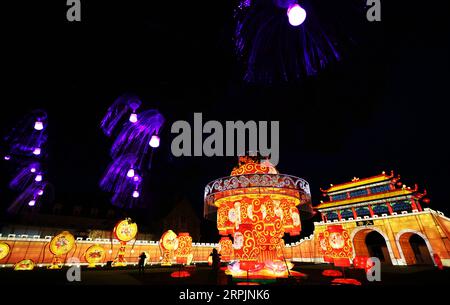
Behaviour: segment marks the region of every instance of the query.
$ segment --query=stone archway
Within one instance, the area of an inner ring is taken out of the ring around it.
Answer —
[[[412,230],[403,230],[397,234],[396,239],[401,258],[406,265],[435,265],[433,258],[433,251],[427,237],[420,232]]]
[[[352,232],[352,239],[354,251],[354,256],[378,257],[382,263],[391,264],[393,263],[393,255],[392,250],[389,239],[385,235],[382,231],[376,228],[364,228],[357,229]]]

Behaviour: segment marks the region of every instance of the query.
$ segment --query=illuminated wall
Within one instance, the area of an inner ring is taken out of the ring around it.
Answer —
[[[402,265],[415,264],[406,241],[405,237],[417,234],[424,239],[431,257],[435,254],[439,255],[444,266],[450,266],[450,219],[439,212],[427,209],[423,211],[397,215],[336,222],[316,222],[314,235],[301,239],[297,243],[287,244],[283,250],[284,258],[299,262],[309,262],[322,263],[323,259],[321,256],[318,235],[325,230],[328,224],[341,224],[350,234],[354,247],[355,255],[367,254],[365,245],[361,243],[361,237],[370,232],[375,231],[379,233],[385,238],[391,260],[394,265]],[[32,259],[38,264],[47,264],[51,263],[53,256],[48,248],[49,239],[37,239],[13,237],[0,237],[0,242],[5,242],[11,247],[11,253],[0,261],[0,268],[4,265],[9,266],[25,258]],[[136,264],[140,253],[146,251],[149,255],[148,264],[159,264],[161,253],[158,243],[146,241],[137,241],[134,246],[134,253],[132,253],[132,243],[127,247],[125,257],[128,263]],[[110,241],[106,239],[93,241],[81,240],[76,241],[76,245],[67,257],[74,256],[79,258],[82,263],[86,263],[84,256],[85,251],[94,244],[101,244],[106,250],[105,262],[114,260],[120,246],[119,242],[113,243],[112,254],[108,251],[111,247]],[[219,244],[203,244],[193,243],[193,262],[206,262],[213,248]],[[373,221],[373,225],[359,225],[362,221]]]
[[[0,237],[0,242],[6,242],[10,247],[10,254],[0,261],[0,267],[13,265],[17,262],[25,258],[33,260],[37,265],[41,264],[46,265],[51,263],[53,256],[48,247],[50,239],[38,239],[15,237]],[[96,244],[104,247],[106,251],[106,255],[102,263],[106,264],[107,261],[113,261],[119,251],[120,245],[118,242],[114,242],[111,248],[111,242],[107,240],[77,240],[75,248],[60,259],[65,260],[71,257],[77,257],[82,264],[87,264],[84,254],[89,247]],[[137,241],[133,248],[133,242],[129,243],[126,249],[125,258],[129,264],[137,264],[141,252],[146,252],[149,256],[147,264],[160,264],[161,251],[159,245],[155,242],[141,241]],[[208,257],[214,247],[216,247],[216,244],[201,244],[193,243],[192,248],[193,262],[207,262]],[[109,252],[110,248],[113,252]]]
[[[422,255],[429,255],[432,259],[435,254],[439,256],[444,266],[450,266],[450,232],[448,228],[450,224],[450,219],[446,217],[441,213],[429,209],[425,209],[421,212],[406,213],[395,215],[389,215],[381,217],[368,217],[361,219],[333,222],[330,221],[326,222],[315,223],[315,230],[314,235],[317,240],[318,235],[325,230],[328,225],[333,224],[341,224],[350,234],[354,247],[354,255],[359,256],[369,256],[369,252],[365,238],[370,232],[376,232],[386,241],[386,254],[393,265],[412,265],[416,263],[413,252],[408,240],[412,235],[416,235],[424,240],[424,246],[419,249]],[[434,264],[434,259],[430,261]]]

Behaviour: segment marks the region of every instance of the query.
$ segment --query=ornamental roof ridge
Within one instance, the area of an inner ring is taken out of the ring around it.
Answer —
[[[394,173],[393,169],[389,175],[383,171],[381,174],[365,178],[359,179],[361,178],[354,177],[351,181],[335,185],[331,184],[328,189],[324,189],[320,188],[321,191],[326,195],[331,195],[336,192],[344,190],[350,190],[364,185],[368,185],[378,183],[383,181],[394,180],[393,183],[399,180],[401,176],[394,177]]]

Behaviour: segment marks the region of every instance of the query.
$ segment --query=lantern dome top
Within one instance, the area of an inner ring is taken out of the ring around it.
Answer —
[[[262,159],[256,156],[239,156],[239,162],[238,166],[234,167],[231,173],[231,176],[234,176],[250,174],[278,174],[278,172],[274,165],[273,165],[266,159]]]

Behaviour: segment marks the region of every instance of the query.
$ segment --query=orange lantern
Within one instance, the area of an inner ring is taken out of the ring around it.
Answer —
[[[121,221],[114,227],[113,232],[116,239],[120,241],[120,246],[117,257],[115,259],[112,265],[113,267],[126,266],[127,264],[125,257],[126,247],[127,243],[135,238],[137,234],[138,230],[137,224],[129,218]]]
[[[312,215],[309,185],[305,180],[296,177],[279,174],[275,167],[266,160],[262,160],[258,157],[244,156],[239,158],[239,166],[232,171],[231,176],[215,180],[207,185],[205,189],[205,217],[217,214],[217,227],[221,235],[225,236],[231,234],[234,240],[233,245],[235,259],[239,260],[239,270],[260,270],[262,265],[267,271],[283,268],[284,264],[277,264],[283,259],[281,250],[282,244],[282,238],[285,233],[292,235],[298,235],[301,231],[300,214],[299,209],[306,215]]]
[[[97,266],[95,265],[101,263],[104,259],[106,255],[105,251],[103,247],[99,245],[92,245],[86,250],[85,254],[85,258],[88,263],[89,263],[88,268],[93,268]]]
[[[67,231],[64,231],[51,239],[49,247],[50,251],[54,256],[51,265],[49,265],[48,269],[61,269],[64,263],[60,258],[62,256],[66,254],[71,251],[75,244],[75,240],[73,235]]]
[[[30,271],[34,269],[35,265],[34,261],[30,259],[23,259],[15,264],[14,266],[14,270],[17,271]]]
[[[323,233],[319,233],[319,246],[320,253],[323,257],[324,261],[328,263],[333,263],[333,259],[325,254],[327,250],[327,244]]]
[[[10,248],[8,244],[3,242],[0,242],[0,260],[1,260],[7,257],[10,253]]]
[[[167,230],[162,236],[160,240],[160,246],[162,253],[162,261],[161,265],[164,266],[168,266],[172,265],[172,261],[174,256],[174,251],[178,249],[179,244],[179,240],[176,234],[171,230]]]
[[[192,261],[193,256],[192,251],[192,237],[188,234],[190,233],[179,233],[178,238],[178,247],[175,252],[176,258],[177,263],[181,264],[185,264],[189,265]]]
[[[219,247],[218,251],[221,256],[221,260],[225,262],[227,262],[233,259],[234,254],[233,251],[233,246],[232,242],[229,237],[222,237],[219,242]]]
[[[352,258],[353,254],[352,242],[348,233],[341,225],[329,225],[323,234],[324,241],[326,249],[324,253],[324,256],[332,258],[335,266],[339,266],[344,267],[350,266],[350,259]]]

